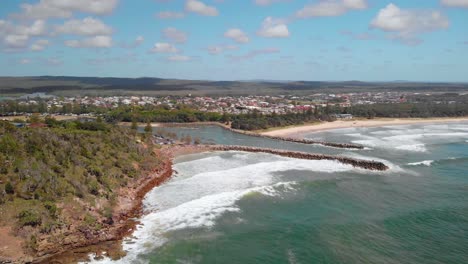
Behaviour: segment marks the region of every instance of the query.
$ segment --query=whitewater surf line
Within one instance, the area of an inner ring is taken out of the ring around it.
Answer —
[[[382,162],[371,160],[364,160],[346,157],[294,151],[255,147],[228,145],[174,145],[165,147],[160,150],[160,154],[166,157],[164,165],[153,173],[140,180],[131,206],[122,212],[114,213],[113,218],[113,224],[108,228],[104,229],[98,234],[86,234],[89,238],[85,240],[80,239],[79,243],[70,243],[61,246],[60,251],[49,244],[52,249],[48,251],[44,250],[44,256],[40,259],[46,263],[58,255],[72,249],[81,248],[89,245],[96,244],[106,241],[116,241],[126,236],[135,229],[137,223],[131,219],[142,215],[142,201],[145,195],[155,187],[160,185],[172,177],[174,173],[172,166],[173,159],[179,156],[214,151],[235,151],[255,153],[265,153],[290,158],[306,160],[324,160],[333,161],[359,168],[375,171],[385,171],[390,168]]]

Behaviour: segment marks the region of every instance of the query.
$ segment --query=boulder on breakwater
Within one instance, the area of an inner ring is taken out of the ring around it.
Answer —
[[[213,151],[241,151],[259,153],[267,153],[292,158],[311,160],[333,160],[359,168],[376,171],[384,171],[389,169],[388,166],[383,163],[378,161],[368,160],[364,160],[338,156],[310,153],[291,151],[273,149],[267,148],[263,148],[243,146],[214,145],[212,145],[208,148]]]

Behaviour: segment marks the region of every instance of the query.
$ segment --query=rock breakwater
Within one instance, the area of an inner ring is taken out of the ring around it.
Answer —
[[[328,147],[347,149],[363,149],[365,148],[361,145],[348,143],[339,143],[320,141],[313,140],[309,139],[305,139],[288,137],[284,137],[265,135],[257,133],[244,131],[228,128],[229,130],[234,132],[256,137],[260,137],[269,139],[285,141],[296,143],[305,144],[316,145],[320,145]]]
[[[259,153],[267,153],[292,158],[311,160],[333,160],[359,168],[376,171],[385,171],[389,169],[389,167],[383,163],[378,161],[357,159],[346,157],[339,156],[310,153],[291,151],[272,149],[268,148],[264,148],[241,146],[213,145],[210,145],[209,149],[213,151],[241,151]],[[202,149],[206,150],[207,148],[205,145]]]

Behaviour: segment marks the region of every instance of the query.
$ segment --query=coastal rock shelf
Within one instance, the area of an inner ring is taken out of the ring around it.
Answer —
[[[208,149],[214,151],[241,151],[259,153],[267,153],[292,158],[311,160],[334,160],[342,163],[351,165],[355,167],[376,171],[385,171],[389,169],[389,167],[383,163],[378,161],[356,159],[352,158],[329,155],[317,154],[301,152],[289,151],[272,149],[266,148],[262,148],[242,146],[213,145],[207,147],[205,146],[201,149]]]

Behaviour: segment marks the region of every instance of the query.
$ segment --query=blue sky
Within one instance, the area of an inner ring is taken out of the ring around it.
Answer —
[[[0,76],[67,75],[74,76],[151,77],[189,79],[232,80],[266,79],[271,80],[343,80],[388,81],[396,80],[468,82],[468,0],[230,0],[37,0],[23,1],[10,0],[1,2],[0,15]]]

